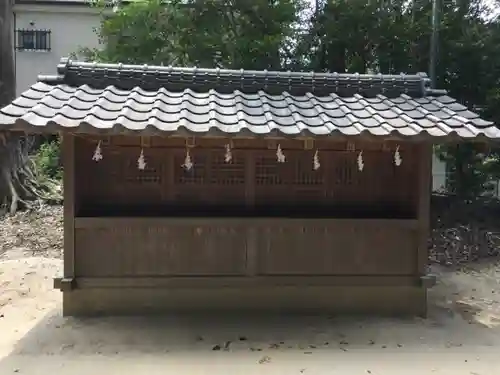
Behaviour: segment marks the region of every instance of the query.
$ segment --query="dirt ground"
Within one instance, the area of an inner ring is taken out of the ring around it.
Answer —
[[[60,314],[60,292],[52,290],[52,278],[60,273],[62,266],[60,258],[60,223],[50,215],[42,215],[28,226],[21,218],[9,223],[9,232],[0,233],[0,374],[66,374],[70,375],[91,374],[260,374],[264,372],[270,374],[420,374],[487,375],[500,374],[500,262],[485,262],[457,270],[433,267],[439,281],[429,297],[430,315],[428,319],[343,318],[326,316],[170,316],[151,318],[99,318],[87,319],[63,318]],[[50,239],[39,235],[47,224],[51,229]]]

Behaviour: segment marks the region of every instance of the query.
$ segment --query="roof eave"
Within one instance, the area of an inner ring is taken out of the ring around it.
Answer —
[[[264,134],[253,133],[247,129],[236,133],[226,133],[215,127],[211,128],[206,132],[195,132],[181,126],[174,131],[166,131],[150,125],[140,130],[133,130],[117,124],[111,128],[101,129],[86,123],[82,123],[76,127],[63,126],[51,121],[43,126],[35,126],[21,119],[7,126],[2,126],[4,131],[21,132],[29,134],[82,134],[93,136],[109,136],[126,135],[137,136],[191,138],[191,137],[202,138],[247,139],[290,139],[301,140],[308,139],[353,140],[360,139],[371,142],[395,141],[415,143],[441,144],[446,143],[461,143],[465,142],[482,143],[493,143],[500,142],[500,138],[491,138],[482,133],[474,137],[461,138],[455,130],[443,136],[433,136],[425,130],[415,135],[407,136],[395,131],[385,135],[376,135],[367,130],[363,130],[359,134],[353,135],[344,134],[339,130],[335,130],[328,134],[320,135],[314,134],[307,130],[297,134],[290,135],[277,130]]]

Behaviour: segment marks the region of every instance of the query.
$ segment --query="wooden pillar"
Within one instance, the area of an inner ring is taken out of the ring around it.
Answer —
[[[424,276],[428,259],[428,239],[430,227],[430,201],[432,186],[432,157],[433,149],[432,145],[427,143],[419,146],[418,176],[418,205],[417,209],[418,227],[418,240],[417,263],[417,274],[420,276]]]
[[[246,275],[251,277],[257,275],[259,270],[258,257],[259,255],[257,245],[258,228],[253,225],[248,226],[246,231],[247,241],[246,266]],[[253,209],[255,205],[255,173],[256,175],[255,166],[255,157],[256,153],[253,151],[247,151],[245,157],[245,204],[248,209]]]
[[[63,255],[64,259],[64,276],[61,282],[61,291],[70,290],[74,287],[75,267],[75,232],[74,228],[75,210],[75,139],[72,134],[64,134],[62,141],[63,174],[64,204],[64,251]]]

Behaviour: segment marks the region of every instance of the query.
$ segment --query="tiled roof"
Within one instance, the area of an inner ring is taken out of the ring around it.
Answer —
[[[197,135],[214,134],[316,136],[328,136],[332,134],[421,137],[500,138],[500,130],[448,96],[441,90],[430,90],[426,75],[377,75],[250,71],[99,64],[65,61],[58,68],[58,76],[43,77],[10,105],[0,111],[0,128],[32,130],[39,127],[45,131],[106,132],[177,133]]]

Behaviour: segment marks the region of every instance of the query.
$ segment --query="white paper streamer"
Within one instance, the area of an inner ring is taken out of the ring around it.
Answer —
[[[141,147],[141,152],[139,157],[137,161],[137,166],[139,170],[143,170],[145,169],[147,164],[144,155],[143,150]]]
[[[232,160],[232,153],[230,144],[226,144],[225,147],[226,152],[225,153],[225,159],[224,159],[226,163],[230,163]]]
[[[314,170],[318,170],[319,169],[321,165],[319,159],[318,150],[316,150],[313,159],[313,168]]]
[[[357,160],[358,169],[360,172],[363,171],[364,167],[363,155],[363,151],[360,151],[358,155]]]
[[[280,163],[284,163],[286,160],[286,158],[283,152],[282,151],[280,144],[278,144],[277,151],[276,150],[277,162]]]
[[[184,162],[182,165],[183,168],[188,171],[192,169],[194,164],[193,165],[192,159],[190,155],[189,149],[186,149],[186,154]]]
[[[398,145],[394,154],[394,161],[395,165],[399,167],[402,163],[402,159],[399,151],[399,147]]]
[[[92,160],[96,161],[97,162],[103,159],[103,157],[101,147],[101,141],[99,141],[94,152],[93,157],[92,155]]]

